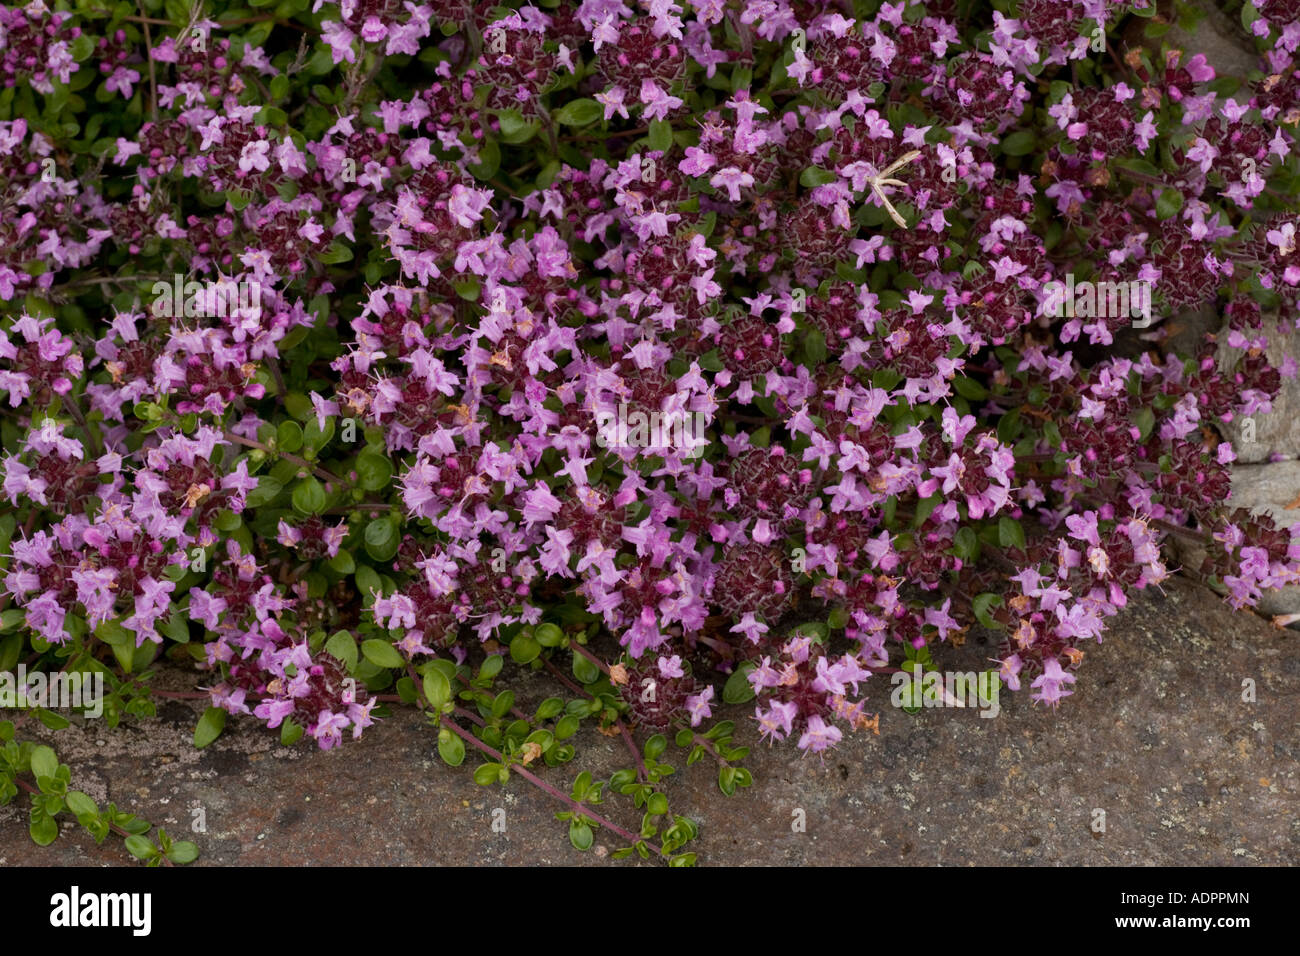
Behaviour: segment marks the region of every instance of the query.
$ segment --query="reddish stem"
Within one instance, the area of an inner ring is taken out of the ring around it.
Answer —
[[[15,777],[15,781],[18,786],[30,794],[40,794],[39,789],[33,786],[23,779]],[[118,825],[110,822],[110,829],[116,834],[124,838],[133,835]],[[173,862],[164,855],[161,857],[163,864],[169,867],[174,866]]]
[[[642,842],[637,836],[579,803],[516,763],[511,769],[525,779],[578,813],[607,828],[632,844]],[[505,763],[501,754],[458,725],[454,721],[444,720],[441,724],[456,733],[465,741],[498,762]],[[646,841],[648,847],[662,857],[667,857],[660,847]]]
[[[609,674],[609,669],[607,665],[575,640],[571,640],[569,646],[572,651],[583,656],[593,663],[603,672],[607,675]]]

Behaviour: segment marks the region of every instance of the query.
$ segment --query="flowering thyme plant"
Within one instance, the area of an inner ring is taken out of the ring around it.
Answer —
[[[695,824],[667,806],[668,742],[716,762],[724,792],[752,782],[721,706],[743,704],[762,737],[817,753],[878,724],[888,674],[920,670],[974,625],[1001,632],[997,679],[1054,708],[1086,674],[1084,657],[1131,594],[1170,576],[1170,535],[1207,544],[1200,576],[1240,608],[1300,576],[1300,543],[1226,503],[1233,450],[1216,429],[1267,410],[1295,363],[1270,364],[1266,329],[1296,322],[1300,1],[1236,3],[1259,68],[1234,78],[1162,38],[1196,11],[1154,0],[682,0],[538,0],[539,5],[387,0],[227,2],[40,0],[0,10],[0,365],[4,578],[0,665],[105,673],[107,720],[153,712],[146,679],[159,656],[196,662],[208,708],[195,733],[202,747],[236,714],[333,749],[400,705],[425,710],[449,765],[477,751],[480,784],[520,775],[556,796],[579,849],[606,825],[635,852],[689,864]],[[627,740],[635,765],[608,780],[550,784],[584,719]],[[1214,333],[1182,355],[1168,345],[1165,320],[1207,304],[1221,308],[1237,361],[1220,361]],[[569,694],[523,705],[504,684],[515,667],[549,670]],[[3,724],[2,798],[34,761]],[[616,793],[644,814],[629,830],[591,808]]]

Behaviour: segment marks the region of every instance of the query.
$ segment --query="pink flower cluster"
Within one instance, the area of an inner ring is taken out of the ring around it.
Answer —
[[[327,748],[370,724],[375,703],[322,641],[331,630],[390,642],[409,666],[449,651],[458,661],[553,615],[614,634],[627,667],[670,688],[652,709],[628,700],[644,727],[711,717],[720,678],[745,664],[761,734],[819,753],[866,725],[866,682],[904,648],[945,643],[977,624],[1002,630],[1001,680],[1052,707],[1071,692],[1082,657],[1133,592],[1170,576],[1161,542],[1172,533],[1214,542],[1200,573],[1242,607],[1300,576],[1300,545],[1266,521],[1224,508],[1233,449],[1213,429],[1267,409],[1295,363],[1269,364],[1266,318],[1298,319],[1300,243],[1268,183],[1296,181],[1297,4],[1257,2],[1263,77],[1225,93],[1204,56],[1138,48],[1092,64],[1095,32],[1154,11],[1142,0],[1023,0],[984,23],[964,23],[953,0],[885,3],[865,21],[818,4],[582,1],[496,13],[489,5],[321,0],[315,59],[226,37],[215,19],[153,45],[154,81],[134,33],[116,32],[95,47],[108,92],[157,103],[133,129],[114,121],[98,184],[24,119],[0,122],[0,384],[10,411],[1,476],[6,500],[23,518],[3,587],[39,640],[55,645],[124,627],[138,646],[201,624],[214,705],[279,726],[290,719]],[[1104,304],[1053,316],[1046,287],[1076,273],[1087,282],[1150,286],[1158,316],[1222,301],[1241,360],[1223,365],[1210,338],[1180,358]],[[27,10],[0,19],[4,76],[64,77],[67,16]],[[698,421],[704,449],[649,438],[610,447],[595,424],[601,416]],[[788,623],[830,613],[826,636],[788,636]],[[392,675],[368,663],[360,681],[380,690]],[[182,301],[156,308],[178,271]],[[339,68],[335,88],[302,80]],[[222,294],[225,286],[256,289],[248,301]]]

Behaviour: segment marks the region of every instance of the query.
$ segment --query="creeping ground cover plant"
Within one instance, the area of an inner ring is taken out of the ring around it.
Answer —
[[[1087,677],[1087,659],[1130,596],[1175,572],[1174,538],[1203,544],[1204,563],[1184,568],[1241,609],[1300,577],[1300,542],[1229,501],[1230,425],[1267,412],[1295,363],[1268,359],[1269,329],[1291,330],[1299,314],[1300,0],[1227,3],[1259,59],[1246,77],[1220,76],[1204,56],[1168,41],[1198,10],[1155,0],[537,0],[537,5],[408,0],[37,1],[0,8],[0,553],[0,672],[101,679],[103,720],[152,715],[151,674],[164,657],[194,669],[198,747],[212,743],[231,719],[262,722],[290,743],[343,747],[399,707],[423,710],[444,761],[493,786],[519,776],[551,794],[578,850],[605,827],[625,854],[691,864],[697,824],[669,802],[673,755],[714,765],[724,793],[751,785],[744,735],[821,755],[849,734],[878,732],[896,674],[921,675],[976,626],[1001,636],[985,679],[1054,709]],[[0,803],[27,795],[33,839],[50,843],[62,812],[153,864],[188,863],[200,849],[70,788],[72,771],[25,736],[32,715],[56,730],[67,718],[41,706],[0,724]],[[630,765],[606,780],[568,769],[583,724],[627,742]],[[1209,305],[1224,321],[1201,340],[1174,348],[1171,319]],[[511,684],[526,670],[546,670],[562,696],[526,700]]]

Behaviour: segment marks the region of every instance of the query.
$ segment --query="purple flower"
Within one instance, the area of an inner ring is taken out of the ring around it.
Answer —
[[[292,700],[276,699],[266,699],[259,703],[253,712],[256,717],[267,722],[268,728],[273,729],[279,727],[283,720],[294,712],[296,706]]]
[[[1031,696],[1035,702],[1043,702],[1054,708],[1058,705],[1060,700],[1073,693],[1063,685],[1074,683],[1076,679],[1074,675],[1063,671],[1058,659],[1053,657],[1045,659],[1043,673],[1031,683],[1031,687],[1037,689],[1037,693]]]
[[[624,102],[625,90],[617,85],[604,92],[595,94],[594,99],[604,107],[603,119],[607,121],[617,114],[626,120],[630,115]]]
[[[793,702],[772,701],[766,710],[760,707],[755,710],[755,719],[759,723],[760,735],[770,737],[774,741],[785,739],[792,731],[793,722],[798,713],[798,706]]]
[[[826,724],[820,716],[814,715],[808,718],[807,728],[799,740],[798,745],[800,749],[817,753],[821,753],[837,744],[842,738],[842,733],[836,726]]]
[[[322,710],[311,730],[312,735],[316,740],[322,750],[328,750],[342,743],[342,733],[350,724],[349,716],[344,713],[334,713],[328,710]]]
[[[685,706],[690,717],[690,723],[692,727],[699,726],[703,720],[712,716],[710,702],[714,696],[714,689],[710,684],[700,693],[691,695],[686,698]]]

